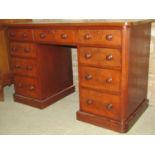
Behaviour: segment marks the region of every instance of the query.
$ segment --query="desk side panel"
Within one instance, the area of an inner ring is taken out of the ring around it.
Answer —
[[[68,88],[69,87],[73,86],[72,66],[71,53],[71,49],[66,47],[60,46],[48,45],[44,44],[39,44],[37,45],[38,51],[38,56],[40,68],[40,75],[41,91],[42,97],[43,99],[56,94]]]
[[[149,66],[150,45],[151,31],[151,24],[145,23],[147,24],[136,25],[132,26],[130,30],[130,35],[129,54],[129,68],[128,87],[128,101],[127,114],[127,118],[135,112],[147,99],[148,76]]]

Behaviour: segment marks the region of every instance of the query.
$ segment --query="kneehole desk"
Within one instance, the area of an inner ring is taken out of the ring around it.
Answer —
[[[7,33],[9,44],[10,63],[15,91],[14,96],[14,100],[18,102],[42,109],[62,98],[74,92],[75,88],[73,82],[71,51],[71,47],[77,47],[78,59],[79,85],[80,108],[77,114],[77,119],[86,122],[120,132],[127,132],[129,129],[146,109],[148,106],[147,92],[149,59],[151,23],[152,21],[147,20],[145,21],[112,21],[96,23],[98,22],[64,23],[35,23],[35,22],[15,24],[7,24]]]

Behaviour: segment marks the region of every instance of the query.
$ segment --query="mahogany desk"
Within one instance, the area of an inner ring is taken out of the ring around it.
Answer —
[[[73,85],[71,51],[71,47],[77,47],[78,51],[79,89],[80,105],[80,109],[77,113],[77,119],[86,122],[99,126],[108,128],[120,132],[126,132],[146,109],[148,105],[147,94],[148,76],[150,41],[151,21],[147,20],[148,21],[135,21],[137,22],[120,21],[85,23],[34,23],[8,24],[8,35],[10,50],[10,57],[11,69],[14,79],[14,85],[15,89],[14,100],[18,102],[33,106],[42,109],[71,93],[75,90]]]

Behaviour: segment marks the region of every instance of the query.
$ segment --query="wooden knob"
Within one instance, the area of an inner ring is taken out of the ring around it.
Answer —
[[[14,47],[10,50],[13,52],[14,52],[18,49],[15,47]]]
[[[20,69],[22,67],[19,65],[15,65],[15,69]]]
[[[42,38],[42,39],[46,37],[46,34],[44,33],[40,33],[40,38]]]
[[[84,34],[84,39],[86,40],[90,40],[91,39],[91,35],[90,34],[86,34],[85,36]]]
[[[111,41],[113,38],[114,37],[110,34],[109,34],[107,35],[106,36],[106,40]]]
[[[24,48],[24,52],[26,53],[30,52],[30,48]]]
[[[107,110],[111,110],[113,107],[114,106],[110,103],[106,105]]]
[[[111,77],[106,79],[106,83],[112,83],[113,79]]]
[[[14,32],[10,32],[9,35],[11,37],[15,37],[15,33]]]
[[[90,53],[86,53],[85,56],[86,59],[90,59],[92,56],[92,54]]]
[[[35,88],[32,84],[29,88],[29,90],[32,90],[30,91],[35,90]]]
[[[68,35],[64,33],[65,34],[61,34],[61,38],[63,39],[67,39],[68,37]]]
[[[19,89],[20,88],[22,87],[22,83],[19,82],[18,85]]]
[[[31,66],[26,66],[26,70],[32,70],[33,67]]]
[[[23,33],[22,36],[25,38],[28,36],[27,33]]]
[[[86,75],[85,78],[87,80],[91,80],[93,78],[92,75]]]
[[[113,56],[111,54],[106,56],[106,60],[108,60],[109,61],[113,59]]]
[[[93,100],[89,99],[85,102],[89,105],[91,105],[95,102]]]

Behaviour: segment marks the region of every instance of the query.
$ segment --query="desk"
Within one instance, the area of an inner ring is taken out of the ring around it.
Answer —
[[[77,113],[77,119],[86,122],[120,132],[127,132],[129,129],[146,109],[148,105],[147,92],[148,76],[150,41],[151,21],[147,20],[145,21],[120,21],[84,23],[32,23],[8,24],[8,35],[10,51],[10,58],[11,68],[14,79],[15,92],[14,97],[15,101],[36,107],[42,109],[71,93],[75,91],[72,72],[71,47],[77,47],[78,51],[79,89],[80,109]]]

